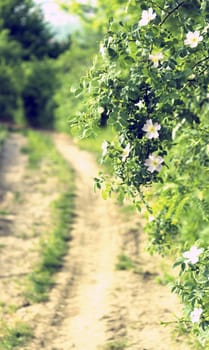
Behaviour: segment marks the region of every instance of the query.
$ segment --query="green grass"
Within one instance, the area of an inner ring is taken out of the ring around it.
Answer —
[[[54,274],[63,266],[63,259],[68,249],[68,242],[70,239],[70,231],[71,231],[74,218],[74,201],[75,197],[74,176],[75,176],[74,172],[63,159],[59,153],[56,150],[49,136],[36,133],[30,131],[28,135],[29,143],[27,150],[29,157],[29,164],[32,169],[38,168],[43,160],[48,162],[50,171],[58,178],[62,189],[58,199],[52,203],[51,209],[52,227],[44,236],[40,241],[40,245],[39,260],[34,268],[33,272],[27,277],[26,289],[24,294],[28,301],[33,302],[40,302],[48,300],[48,294],[54,283]],[[39,150],[43,150],[42,154]]]
[[[54,212],[54,228],[45,238],[40,244],[40,260],[36,268],[28,277],[28,284],[25,293],[26,298],[31,302],[37,302],[46,301],[48,298],[48,293],[51,288],[54,284],[54,274],[62,267],[63,263],[63,259],[68,249],[68,245],[67,243],[70,239],[70,233],[73,221],[74,213],[74,208],[73,204],[74,198],[74,194],[70,193],[65,194],[61,195],[59,200],[54,203],[53,214]]]
[[[126,339],[118,339],[120,340],[112,341],[108,343],[104,346],[103,350],[125,350],[127,348],[128,344]]]
[[[116,265],[116,269],[119,270],[129,270],[134,269],[135,265],[131,258],[130,258],[125,254],[123,253],[118,256],[118,261]]]
[[[18,348],[19,348],[27,343],[33,336],[31,328],[29,326],[22,322],[18,322],[14,327],[10,327],[6,326],[0,327],[3,329],[3,333],[0,337],[0,350],[12,350]]]
[[[11,213],[7,210],[0,210],[0,215],[4,216],[5,215],[6,216],[10,214]]]

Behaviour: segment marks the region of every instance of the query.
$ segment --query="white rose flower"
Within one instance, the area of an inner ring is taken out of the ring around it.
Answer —
[[[108,143],[105,139],[105,141],[103,141],[102,146],[102,158],[104,158],[106,156],[108,148]]]
[[[198,31],[192,32],[191,31],[186,34],[186,39],[184,40],[184,44],[190,46],[192,48],[196,48],[200,41],[201,42],[203,40],[203,36],[200,35],[200,31],[196,30]]]
[[[153,139],[155,139],[159,137],[159,133],[158,132],[161,128],[160,124],[156,123],[153,124],[152,120],[150,119],[148,120],[147,120],[145,124],[142,129],[142,130],[146,132],[146,137],[149,139],[155,138]]]

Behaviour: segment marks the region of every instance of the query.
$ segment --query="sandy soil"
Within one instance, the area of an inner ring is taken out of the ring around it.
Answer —
[[[77,187],[76,208],[76,217],[72,234],[72,240],[69,245],[69,253],[65,259],[63,269],[57,274],[56,285],[51,292],[49,301],[45,303],[21,308],[16,312],[18,316],[32,325],[35,336],[33,340],[24,350],[37,350],[41,349],[52,350],[121,350],[125,349],[138,350],[186,350],[190,349],[183,339],[173,337],[171,333],[172,328],[160,326],[160,321],[173,321],[180,310],[180,306],[175,296],[171,294],[167,287],[156,283],[156,276],[160,274],[161,259],[157,257],[150,257],[144,250],[144,237],[140,223],[140,218],[133,216],[127,218],[111,200],[103,201],[100,194],[93,191],[93,177],[97,175],[98,170],[93,156],[86,152],[80,150],[71,142],[67,136],[55,134],[54,141],[59,151],[75,170],[77,175],[76,180]],[[137,267],[135,271],[119,271],[115,269],[119,254],[123,251],[134,261]],[[16,166],[21,168],[25,161],[23,154],[21,159]],[[21,181],[21,174],[17,186]],[[30,200],[30,205],[34,204]]]

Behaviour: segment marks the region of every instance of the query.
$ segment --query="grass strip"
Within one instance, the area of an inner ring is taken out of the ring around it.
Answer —
[[[28,284],[25,293],[26,298],[31,302],[40,302],[48,300],[48,296],[49,290],[54,286],[54,274],[63,266],[63,259],[67,252],[68,248],[67,242],[71,239],[69,233],[71,231],[74,214],[74,194],[71,187],[69,192],[62,194],[58,200],[53,205],[53,215],[54,227],[40,244],[40,260],[37,267],[35,269],[28,277]]]
[[[74,172],[57,151],[50,137],[44,134],[37,133],[30,131],[28,134],[28,145],[24,148],[24,152],[28,154],[29,158],[29,166],[33,169],[39,168],[42,160],[49,162],[50,166],[50,170],[58,179],[62,189],[58,199],[52,203],[51,210],[51,217],[52,219],[51,228],[40,241],[39,261],[32,272],[27,277],[27,281],[24,295],[29,302],[42,302],[48,300],[48,294],[54,283],[54,274],[63,266],[63,259],[68,250],[68,241],[71,239],[70,234],[75,214],[74,211],[75,187],[74,182]]]

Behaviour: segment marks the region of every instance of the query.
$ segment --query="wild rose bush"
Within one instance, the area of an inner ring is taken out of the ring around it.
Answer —
[[[111,160],[116,178],[115,183],[103,176],[95,180],[97,187],[103,188],[104,196],[115,190],[121,200],[127,195],[132,198],[138,208],[145,204],[150,219],[147,224],[150,240],[150,249],[181,258],[176,262],[180,267],[180,276],[173,289],[179,294],[185,304],[185,315],[183,319],[205,347],[209,338],[209,271],[208,265],[209,253],[208,249],[209,193],[208,179],[209,173],[209,145],[208,141],[209,129],[208,117],[209,111],[209,80],[208,76],[209,56],[209,2],[205,0],[178,1],[164,0],[153,1],[129,0],[126,11],[120,22],[110,21],[108,30],[100,49],[101,58],[95,64],[88,76],[81,84],[87,91],[89,110],[88,115],[80,115],[79,127],[84,128],[84,134],[89,133],[99,125],[102,117],[103,124],[113,125],[119,136],[112,142],[103,141],[102,150],[102,161]],[[187,259],[190,253],[196,255],[196,259]]]

